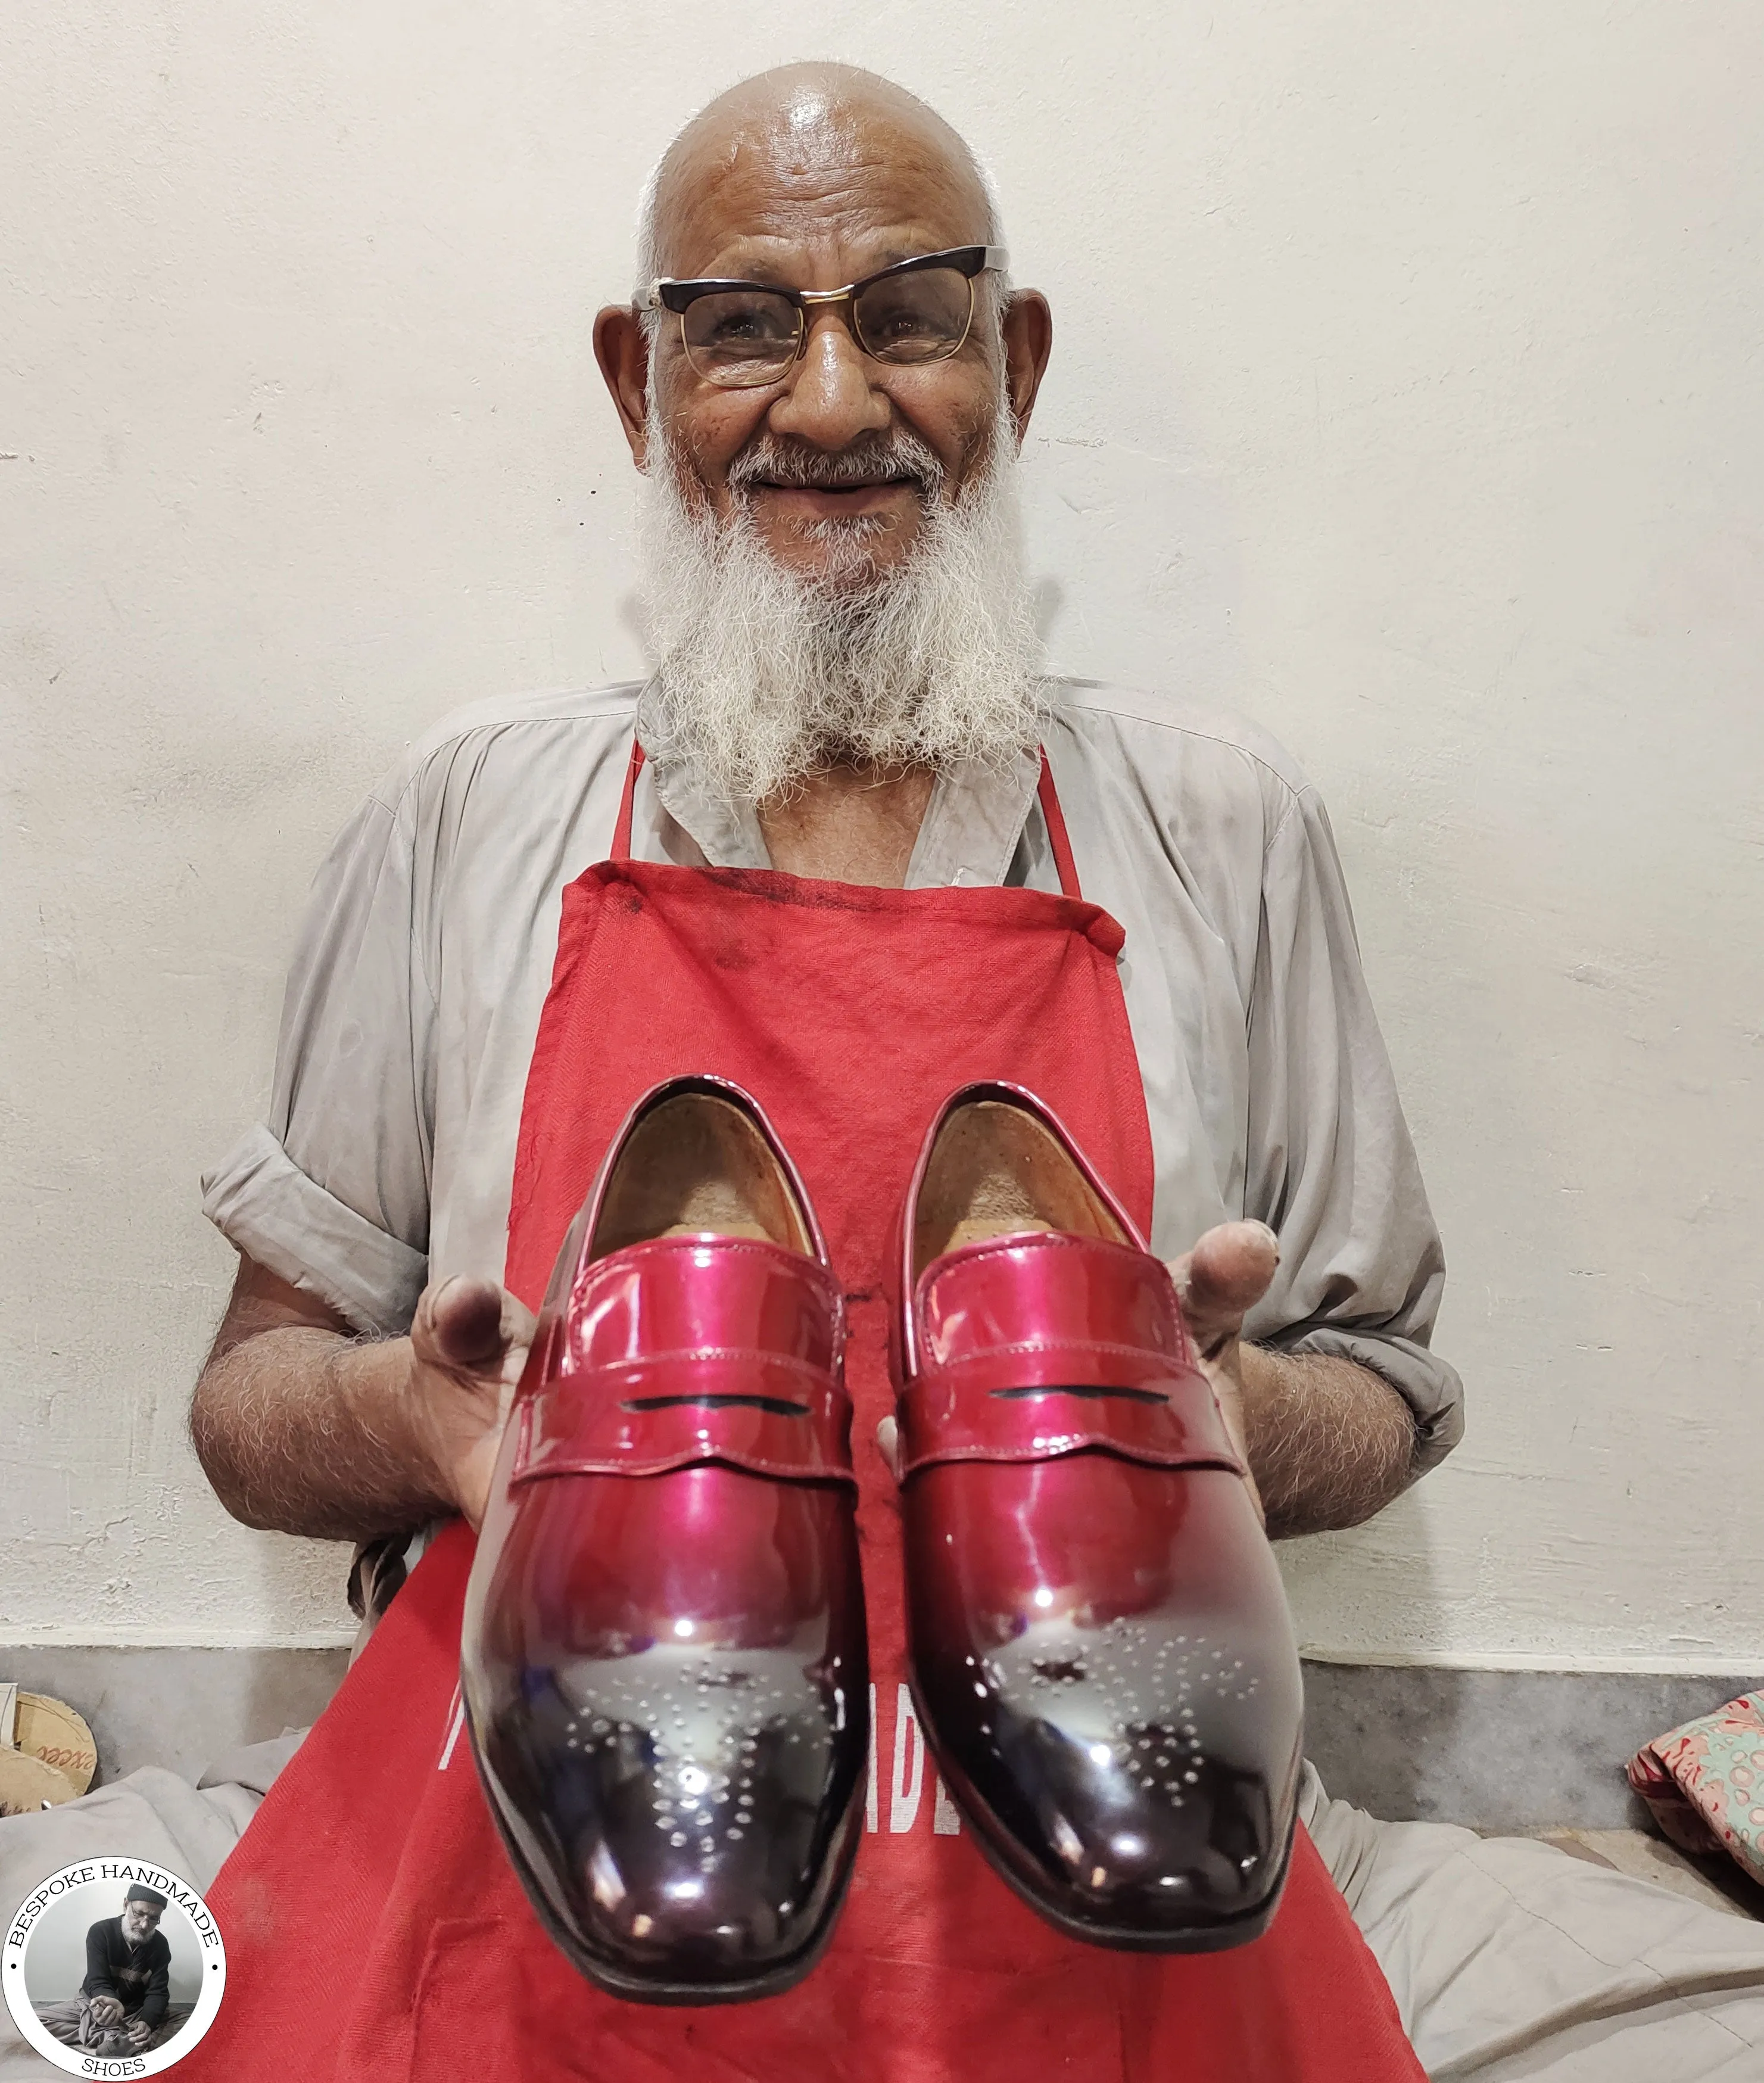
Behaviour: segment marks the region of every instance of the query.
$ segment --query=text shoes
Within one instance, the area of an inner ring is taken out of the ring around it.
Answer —
[[[1196,1368],[1169,1276],[1046,1109],[1020,1088],[996,1084],[966,1087],[949,1100],[927,1136],[904,1209],[894,1312],[910,1667],[918,1715],[940,1768],[994,1863],[1035,1908],[1070,1936],[1122,1948],[1207,1951],[1255,1938],[1270,1920],[1283,1884],[1293,1827],[1302,1722],[1301,1673],[1279,1576],[1209,1385]]]
[[[690,1078],[658,1086],[628,1118],[560,1253],[504,1440],[468,1591],[462,1641],[462,1688],[479,1770],[512,1860],[542,1919],[576,1967],[614,1995],[665,2002],[723,2001],[779,1992],[806,1973],[830,1933],[860,1832],[868,1742],[868,1675],[842,1354],[842,1299],[801,1185],[756,1104],[734,1085]]]

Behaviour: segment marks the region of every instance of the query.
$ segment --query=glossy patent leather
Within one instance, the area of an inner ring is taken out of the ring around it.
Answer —
[[[1244,1942],[1267,1928],[1283,1887],[1295,1817],[1303,1701],[1295,1642],[1277,1568],[1210,1387],[1197,1368],[1170,1278],[1048,1109],[1019,1088],[987,1084],[954,1094],[928,1134],[905,1207],[896,1259],[895,1349],[912,1679],[920,1720],[943,1774],[994,1863],[1031,1904],[1069,1935],[1134,1950],[1203,1951]],[[917,1206],[939,1134],[960,1109],[981,1101],[1020,1106],[1054,1135],[1097,1202],[1099,1235],[1024,1232],[963,1245],[916,1269]]]
[[[842,1357],[842,1300],[803,1189],[756,1105],[732,1085],[697,1079],[660,1086],[633,1110],[560,1253],[506,1434],[466,1599],[462,1686],[480,1775],[509,1855],[541,1918],[577,1968],[613,1995],[665,2003],[728,2001],[781,1992],[808,1970],[830,1933],[861,1832],[868,1743],[868,1678]],[[654,1238],[595,1257],[597,1221],[636,1126],[658,1105],[695,1093],[739,1106],[764,1135],[795,1204],[812,1254],[755,1239],[711,1234]]]
[[[771,1243],[728,1237],[669,1237],[629,1247],[580,1270],[568,1303],[551,1320],[552,1350],[517,1413],[521,1434],[511,1481],[547,1474],[656,1475],[711,1459],[760,1475],[854,1482],[849,1454],[850,1409],[839,1380],[841,1295],[827,1269]]]

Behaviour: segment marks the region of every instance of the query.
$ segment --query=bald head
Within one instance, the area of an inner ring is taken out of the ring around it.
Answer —
[[[712,100],[679,133],[658,167],[644,201],[639,238],[639,287],[660,275],[690,276],[707,268],[707,245],[720,227],[707,222],[709,204],[732,188],[764,197],[775,212],[855,209],[878,182],[914,195],[939,220],[961,226],[947,243],[996,243],[1000,237],[993,199],[973,153],[957,132],[923,101],[880,76],[853,66],[817,61],[780,67],[742,82]]]

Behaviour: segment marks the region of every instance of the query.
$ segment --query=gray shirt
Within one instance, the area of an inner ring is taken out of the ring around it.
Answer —
[[[1287,754],[1242,720],[1091,683],[1063,682],[1044,743],[1084,893],[1125,928],[1119,971],[1144,1082],[1155,1165],[1154,1249],[1174,1257],[1218,1221],[1250,1214],[1279,1233],[1281,1264],[1247,1332],[1281,1350],[1336,1354],[1372,1367],[1403,1394],[1417,1418],[1417,1467],[1439,1460],[1462,1433],[1457,1375],[1427,1349],[1443,1282],[1443,1257],[1363,978],[1347,895],[1322,801]],[[268,1123],[249,1132],[204,1179],[205,1212],[237,1247],[370,1333],[403,1331],[425,1280],[503,1270],[514,1151],[527,1071],[555,955],[562,888],[609,851],[642,690],[634,684],[488,702],[454,714],[416,744],[346,826],[320,868],[289,979]],[[1015,884],[1054,891],[1059,881],[1036,795],[1038,763],[1025,757],[1004,772],[981,769],[939,779],[908,868],[908,888]],[[753,811],[715,801],[681,763],[648,764],[635,791],[631,851],[637,859],[731,868],[769,864]]]

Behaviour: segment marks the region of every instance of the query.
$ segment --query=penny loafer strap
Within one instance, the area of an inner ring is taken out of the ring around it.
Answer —
[[[517,1404],[517,1444],[511,1482],[566,1474],[652,1475],[706,1461],[722,1461],[770,1477],[854,1482],[850,1451],[850,1407],[840,1378],[842,1303],[830,1272],[812,1259],[764,1242],[709,1235],[661,1239],[618,1251],[585,1267],[577,1282],[541,1384]]]
[[[1219,1468],[1244,1474],[1209,1384],[1196,1373],[1167,1380],[1157,1388],[1053,1387],[1040,1383],[1019,1388],[964,1388],[952,1373],[911,1385],[900,1401],[900,1474],[902,1480],[918,1468],[940,1463],[962,1461],[1019,1462],[1050,1460],[1089,1448],[1108,1451],[1129,1460],[1171,1469]]]
[[[523,1403],[516,1412],[521,1430],[510,1485],[554,1476],[589,1474],[648,1477],[706,1462],[723,1462],[772,1479],[856,1482],[850,1460],[850,1404],[836,1383],[784,1378],[759,1354],[694,1355],[690,1386],[674,1363],[662,1375],[647,1369],[558,1381]]]
[[[1013,1234],[963,1248],[935,1262],[922,1277],[914,1303],[913,1358],[900,1403],[901,1475],[939,1460],[1040,1460],[1093,1447],[1161,1467],[1243,1469],[1210,1385],[1199,1369],[1167,1268],[1150,1255],[1125,1245],[1059,1232]]]

